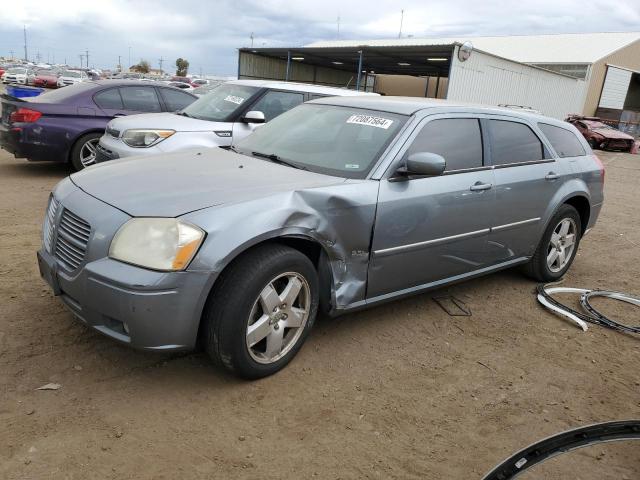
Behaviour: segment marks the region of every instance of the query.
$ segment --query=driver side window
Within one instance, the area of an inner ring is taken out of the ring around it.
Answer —
[[[453,118],[451,119],[439,119],[428,122],[418,134],[405,154],[405,158],[414,153],[423,152],[435,153],[445,158],[446,162],[446,171],[464,170],[483,166],[483,145],[479,119],[469,118]]]

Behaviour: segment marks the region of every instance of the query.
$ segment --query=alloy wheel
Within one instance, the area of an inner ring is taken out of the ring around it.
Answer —
[[[80,162],[82,163],[83,167],[87,167],[96,163],[96,147],[100,139],[96,138],[87,141],[82,147],[80,151]]]
[[[279,275],[271,280],[263,289],[254,303],[248,321],[246,332],[246,344],[250,355],[257,363],[268,364],[276,362],[288,353],[295,345],[302,334],[309,318],[311,303],[311,291],[308,283],[303,276],[295,272],[288,272]]]
[[[571,259],[576,245],[577,226],[575,221],[571,218],[563,218],[554,229],[547,249],[547,266],[552,273],[557,273],[564,269]]]

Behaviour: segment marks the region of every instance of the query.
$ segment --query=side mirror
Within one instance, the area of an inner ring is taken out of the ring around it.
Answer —
[[[446,162],[444,158],[438,154],[427,152],[418,152],[412,154],[407,158],[405,167],[398,168],[398,173],[404,176],[416,175],[417,176],[438,176],[444,173],[446,166]]]
[[[263,112],[259,111],[248,111],[244,116],[242,120],[245,123],[255,123],[259,124],[261,123],[265,123],[265,116]]]

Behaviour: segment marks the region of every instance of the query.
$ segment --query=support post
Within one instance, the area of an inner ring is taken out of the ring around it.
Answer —
[[[434,98],[438,99],[439,89],[440,79],[440,75],[438,72],[438,75],[436,83],[436,87],[435,96]]]
[[[291,53],[289,50],[287,53],[287,63],[286,68],[285,81],[289,81],[290,74],[291,60]]]
[[[358,91],[360,90],[361,76],[362,72],[363,56],[363,50],[360,50],[359,53],[358,71],[357,73],[356,90]]]

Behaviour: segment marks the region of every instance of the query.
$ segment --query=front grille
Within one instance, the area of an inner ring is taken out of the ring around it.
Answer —
[[[88,223],[68,210],[64,208],[57,229],[57,235],[55,243],[55,256],[64,267],[69,270],[76,270],[83,262],[91,232],[91,228]]]
[[[47,209],[44,223],[43,228],[43,240],[44,246],[46,251],[51,254],[53,247],[54,233],[56,214],[59,206],[59,202],[51,195],[49,204]]]

